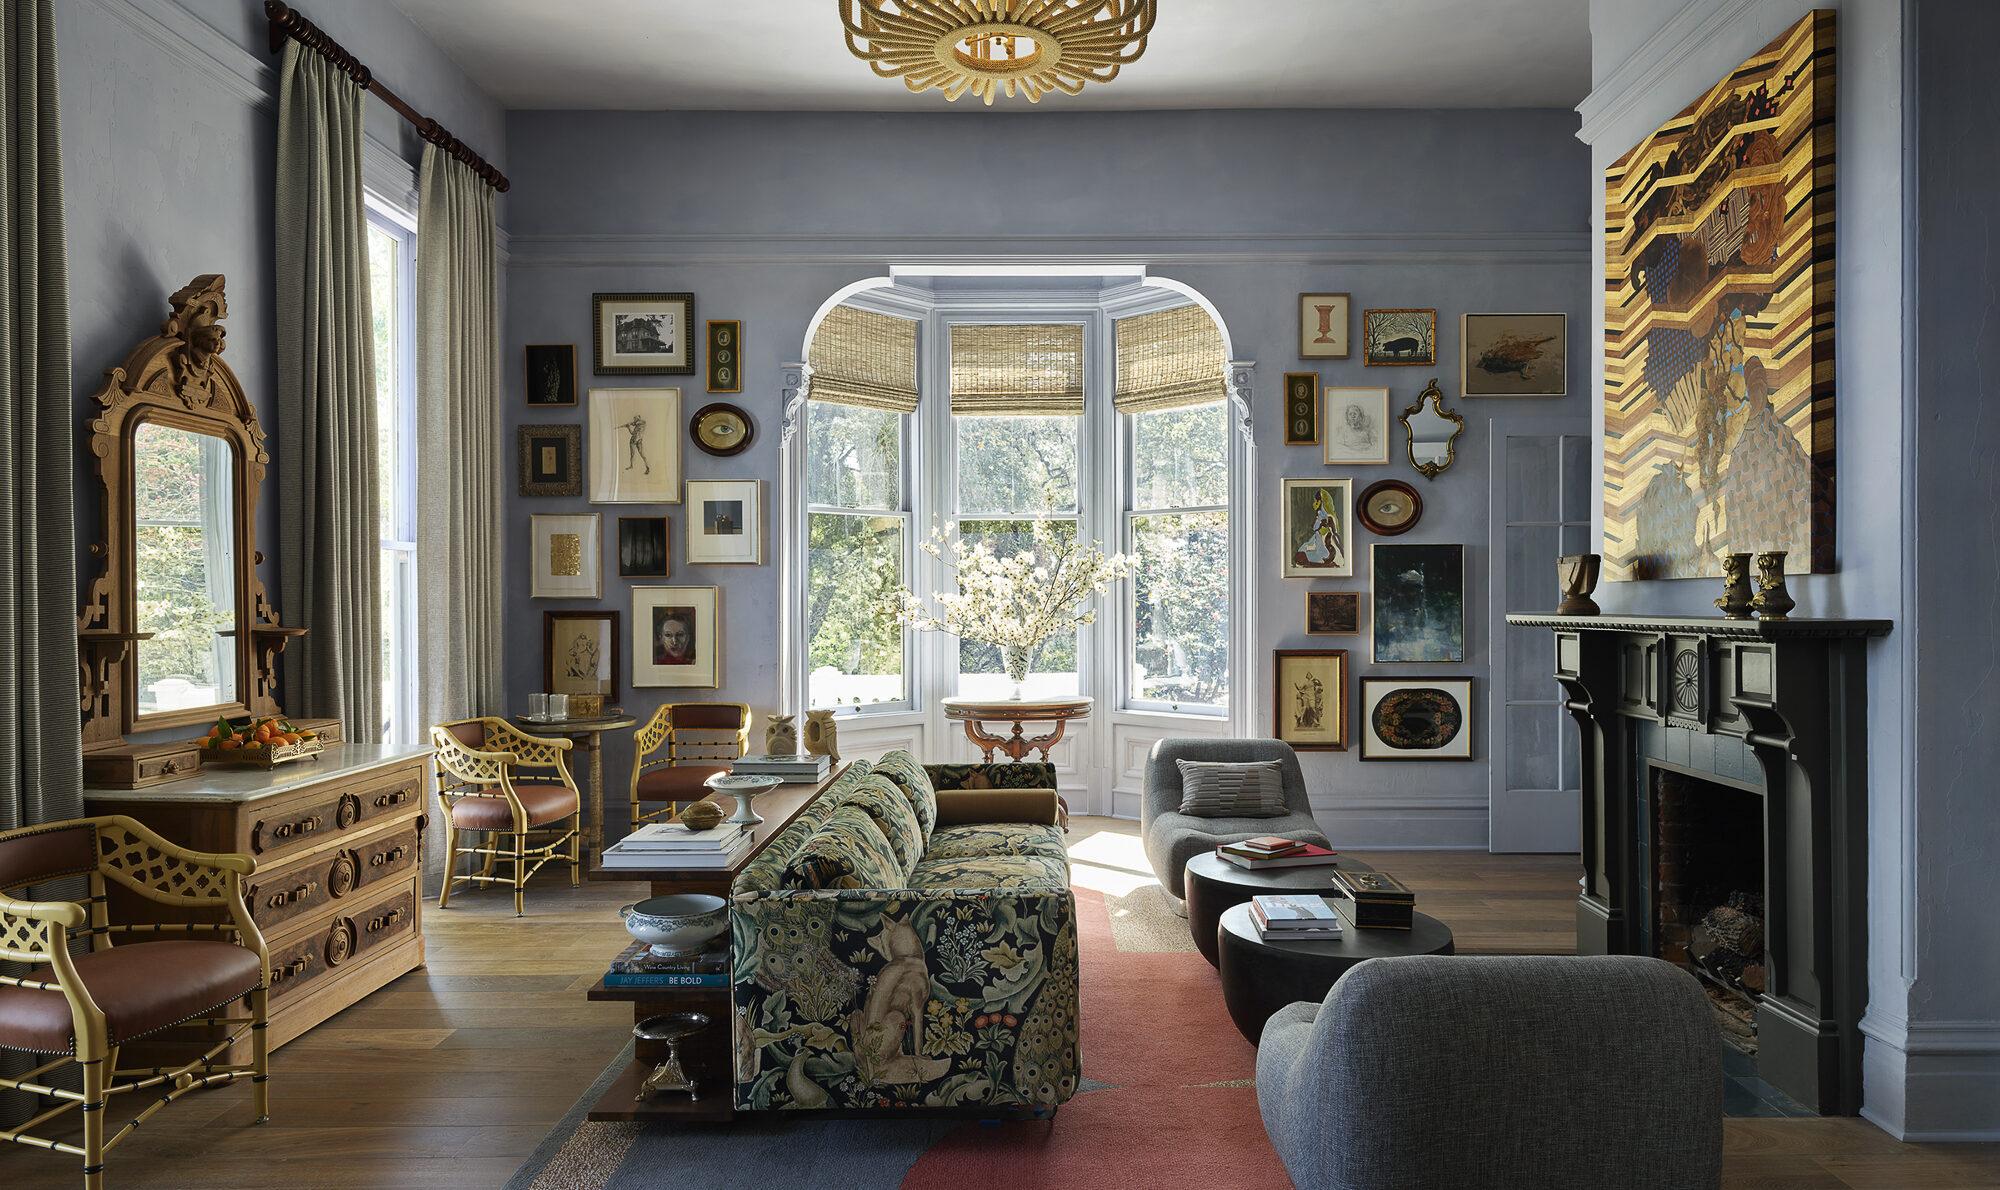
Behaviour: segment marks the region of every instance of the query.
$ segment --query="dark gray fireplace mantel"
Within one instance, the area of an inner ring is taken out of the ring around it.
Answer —
[[[1517,614],[1505,617],[1510,625],[1553,629],[1556,639],[1556,677],[1580,735],[1584,881],[1577,912],[1579,953],[1645,954],[1656,932],[1651,873],[1645,867],[1655,810],[1649,768],[1668,762],[1654,751],[1662,737],[1699,738],[1713,757],[1723,745],[1748,752],[1761,776],[1765,833],[1766,987],[1757,1008],[1760,1076],[1821,1114],[1854,1114],[1860,1109],[1861,1012],[1865,1002],[1866,798],[1866,643],[1891,631],[1891,621],[1816,619],[1769,621],[1677,616]]]

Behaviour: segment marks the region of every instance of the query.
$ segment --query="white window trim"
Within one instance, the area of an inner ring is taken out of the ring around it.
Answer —
[[[402,667],[389,716],[396,738],[388,742],[400,744],[420,743],[421,728],[416,720],[418,704],[417,629],[416,504],[416,300],[415,285],[417,217],[413,209],[414,189],[403,203],[363,188],[369,224],[396,235],[402,243],[402,266],[396,279],[398,307],[406,315],[397,329],[398,358],[394,373],[400,382],[397,402],[400,423],[391,436],[400,446],[392,460],[378,460],[378,465],[393,465],[399,473],[395,489],[405,497],[391,515],[395,536],[379,545],[391,554],[392,567],[383,577],[394,584],[395,623],[383,627],[392,636],[391,654],[411,661]]]

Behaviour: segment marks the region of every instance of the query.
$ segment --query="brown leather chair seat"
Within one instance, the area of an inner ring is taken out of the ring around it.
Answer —
[[[700,800],[711,792],[704,784],[710,777],[731,772],[731,765],[727,763],[708,764],[696,762],[655,768],[640,774],[636,791],[641,801],[679,802]]]
[[[576,813],[579,808],[579,797],[576,791],[564,785],[517,784],[513,787],[526,813],[529,826],[541,826]],[[480,830],[511,830],[513,825],[511,810],[504,797],[462,797],[451,806],[453,824],[459,829]]]
[[[178,940],[124,944],[74,957],[74,966],[92,1001],[106,1014],[108,1041],[112,1046],[217,1010],[258,987],[262,973],[258,954],[239,946],[220,942]],[[0,985],[0,1046],[39,1053],[74,1053],[74,1023],[62,992]],[[24,978],[54,984],[56,977],[51,966],[40,966]]]

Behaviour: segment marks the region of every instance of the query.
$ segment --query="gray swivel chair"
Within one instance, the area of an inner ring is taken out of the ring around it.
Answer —
[[[1257,1048],[1257,1095],[1266,1130],[1298,1190],[1416,1190],[1440,1187],[1479,1187],[1485,1190],[1712,1190],[1720,1185],[1724,1083],[1718,1032],[1708,1000],[1695,979],[1667,962],[1639,956],[1427,956],[1365,960],[1343,975],[1321,1003],[1294,1002],[1269,1019]]]
[[[1159,739],[1149,753],[1141,806],[1142,837],[1148,861],[1177,906],[1185,899],[1184,866],[1189,859],[1218,845],[1266,835],[1278,835],[1330,847],[1330,843],[1314,819],[1297,757],[1290,745],[1275,739],[1226,739],[1195,737]],[[1216,762],[1280,761],[1284,800],[1290,812],[1282,817],[1250,818],[1206,818],[1182,814],[1183,789],[1177,760]]]

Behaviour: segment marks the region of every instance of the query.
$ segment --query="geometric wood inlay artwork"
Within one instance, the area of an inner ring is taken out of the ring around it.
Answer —
[[[1604,569],[1607,580],[1717,576],[1722,553],[1786,550],[1789,573],[1830,572],[1834,567],[1834,13],[1815,9],[1607,169],[1605,179],[1605,307]]]

